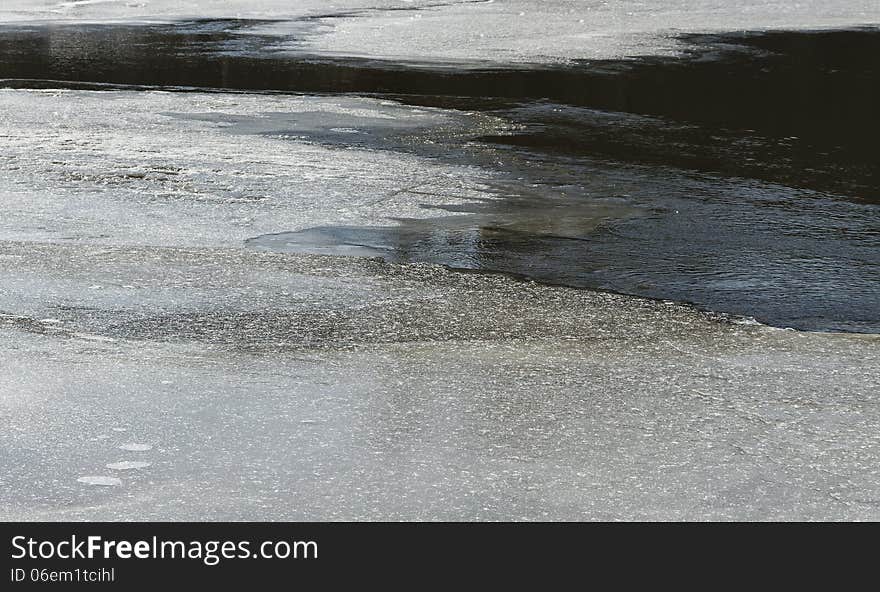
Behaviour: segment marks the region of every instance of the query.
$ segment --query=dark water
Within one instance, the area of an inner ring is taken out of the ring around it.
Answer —
[[[880,30],[686,35],[687,51],[680,57],[587,62],[564,67],[485,68],[477,64],[435,66],[297,56],[276,52],[278,39],[243,33],[255,22],[200,21],[167,25],[133,26],[108,25],[0,28],[0,76],[8,87],[90,87],[102,85],[154,88],[377,94],[416,104],[490,112],[520,125],[515,133],[460,139],[458,143],[427,147],[366,134],[358,140],[375,149],[416,151],[431,157],[479,164],[508,175],[494,200],[471,204],[426,220],[402,220],[383,228],[328,227],[255,238],[250,244],[264,248],[375,255],[396,261],[429,261],[464,269],[507,272],[548,282],[692,302],[709,309],[752,316],[770,324],[815,330],[880,331],[880,159],[875,145],[880,129]],[[315,130],[313,139],[331,144],[344,142]]]

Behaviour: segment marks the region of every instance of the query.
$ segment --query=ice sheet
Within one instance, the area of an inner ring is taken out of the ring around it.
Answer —
[[[428,216],[420,202],[456,204],[474,198],[494,199],[492,172],[411,151],[345,146],[332,135],[382,128],[399,148],[408,136],[442,141],[444,134],[490,133],[500,122],[468,113],[408,107],[375,99],[117,92],[0,91],[0,149],[4,211],[0,227],[0,369],[0,407],[0,519],[198,520],[361,519],[879,519],[880,465],[880,350],[877,336],[797,333],[716,318],[681,305],[521,282],[501,276],[457,274],[433,265],[396,265],[371,259],[251,251],[244,238],[325,223],[386,224],[388,215]]]
[[[334,2],[266,0],[255,2],[240,0],[194,0],[186,1],[152,0],[103,1],[7,0],[0,9],[0,22],[44,20],[102,22],[190,18],[263,18],[300,21],[292,24],[277,23],[261,29],[283,35],[302,32],[302,19],[308,19],[314,30],[304,39],[298,39],[290,46],[298,51],[331,55],[382,57],[405,61],[522,63],[531,62],[547,63],[674,52],[680,48],[671,36],[679,32],[749,29],[838,27],[880,23],[880,5],[873,0],[809,0],[798,2],[766,2],[759,0],[666,0],[655,2],[636,0],[593,1],[569,0],[465,0],[448,2],[347,0]]]
[[[84,241],[97,244],[230,245],[259,234],[337,222],[361,224],[383,223],[390,216],[427,216],[421,203],[453,203],[486,194],[485,182],[492,174],[474,167],[448,165],[404,153],[321,143],[321,134],[348,137],[350,132],[338,132],[339,126],[415,134],[438,128],[448,133],[480,133],[500,125],[489,117],[401,105],[372,99],[160,93],[42,92],[0,90],[1,195],[7,211],[0,221],[0,240]]]
[[[682,306],[519,282],[501,277],[458,274],[431,266],[398,266],[359,259],[200,249],[118,248],[98,253],[81,245],[0,244],[4,316],[0,316],[0,365],[16,371],[0,373],[1,518],[8,519],[196,520],[475,519],[878,519],[880,420],[878,337],[802,333],[721,322]],[[7,313],[34,282],[66,289],[41,296],[38,310],[16,317]],[[136,470],[115,471],[120,460],[141,463]],[[92,285],[104,285],[105,296],[92,299]]]

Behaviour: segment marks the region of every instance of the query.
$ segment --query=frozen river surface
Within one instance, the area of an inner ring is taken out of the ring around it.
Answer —
[[[182,114],[224,110],[321,112],[328,126],[336,116],[412,122],[412,130],[441,121],[450,134],[468,117],[382,104],[374,100],[175,94],[5,91],[2,125],[6,212],[0,230],[0,403],[3,458],[0,515],[7,519],[362,519],[877,518],[880,349],[875,336],[804,333],[733,323],[678,305],[444,270],[432,265],[396,265],[373,259],[253,251],[243,239],[277,228],[309,227],[330,218],[370,225],[427,197],[397,190],[427,180],[432,192],[471,198],[486,190],[486,173],[404,154],[330,148],[259,135],[242,135],[231,142],[225,127]],[[482,117],[466,127],[498,125]]]
[[[67,83],[23,83],[18,76],[0,92],[0,491],[0,518],[10,520],[300,520],[880,519],[880,343],[877,334],[791,331],[663,300],[547,285],[505,275],[455,272],[447,267],[538,276],[571,250],[509,239],[511,235],[582,239],[608,228],[633,229],[648,221],[673,245],[681,233],[721,214],[791,221],[785,240],[821,240],[846,262],[853,291],[832,293],[817,314],[845,330],[863,331],[874,322],[875,169],[858,161],[841,182],[835,153],[797,182],[799,144],[769,145],[761,127],[747,144],[757,155],[784,155],[778,166],[719,171],[729,136],[703,137],[702,128],[666,127],[662,120],[553,104],[494,104],[356,95],[171,92],[149,89],[80,90]],[[373,3],[299,3],[295,13],[279,14],[279,5],[208,2],[13,2],[0,7],[0,18],[34,27],[40,19],[100,21],[189,17],[310,17],[292,24],[269,23],[250,34],[261,44],[277,35],[277,52],[351,56],[371,37],[372,57],[424,61],[558,62],[675,49],[667,30],[766,26],[815,27],[871,23],[875,3],[841,2],[738,10],[734,24],[709,15],[710,2],[667,3],[661,28],[635,3],[607,36],[571,32],[589,7],[603,24],[621,14],[603,3],[543,2],[547,26],[564,33],[559,44],[531,30],[527,2],[450,3],[417,10],[375,10]],[[572,116],[592,134],[620,129],[615,140],[590,145],[597,158],[556,157],[539,147],[545,136],[566,132]],[[674,161],[619,161],[620,146],[644,136],[683,148]],[[454,22],[506,22],[519,17],[529,22],[517,37],[489,27],[478,42]],[[417,48],[399,33],[405,25],[438,38]],[[805,274],[828,269],[817,256],[797,263]],[[616,239],[602,239],[593,252],[612,253]],[[718,161],[695,164],[692,146]],[[417,8],[427,3],[399,2],[377,7]],[[241,39],[232,49],[240,55],[254,49]],[[672,211],[685,221],[663,227]],[[79,68],[76,55],[58,71]],[[815,223],[829,209],[837,218]]]
[[[790,28],[847,27],[880,23],[880,6],[873,0],[805,0],[798,2],[699,0],[480,0],[257,0],[5,0],[0,10],[0,20],[7,22],[106,22],[209,18],[271,19],[279,22],[266,25],[264,32],[280,35],[305,34],[306,39],[287,45],[288,50],[322,55],[359,56],[421,62],[478,63],[555,63],[576,60],[673,53],[680,49],[673,36],[678,33]]]

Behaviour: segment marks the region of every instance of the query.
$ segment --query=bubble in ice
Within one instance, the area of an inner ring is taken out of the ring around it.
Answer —
[[[109,463],[105,465],[107,469],[118,470],[130,470],[144,468],[148,467],[152,464],[148,462],[138,461],[121,461],[119,462]]]
[[[123,432],[127,431],[127,428],[121,427],[111,427],[112,431],[117,432]]]
[[[109,476],[85,476],[77,479],[78,482],[90,485],[103,486],[118,486],[122,485],[121,479]]]
[[[124,444],[119,447],[121,450],[130,451],[147,451],[152,449],[152,445],[148,444],[132,443],[127,443],[129,444]]]

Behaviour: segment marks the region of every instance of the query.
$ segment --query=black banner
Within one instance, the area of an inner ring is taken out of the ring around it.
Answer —
[[[238,586],[269,583],[324,584],[358,581],[365,583],[409,583],[413,586],[471,581],[475,577],[498,583],[545,583],[569,576],[593,581],[597,576],[611,576],[620,584],[649,580],[699,582],[706,569],[729,578],[748,578],[757,573],[782,575],[784,580],[817,574],[816,569],[843,564],[836,578],[851,576],[873,565],[872,545],[855,545],[858,526],[804,525],[485,524],[289,523],[8,523],[0,525],[3,541],[3,591],[38,586],[132,589],[150,585]]]

